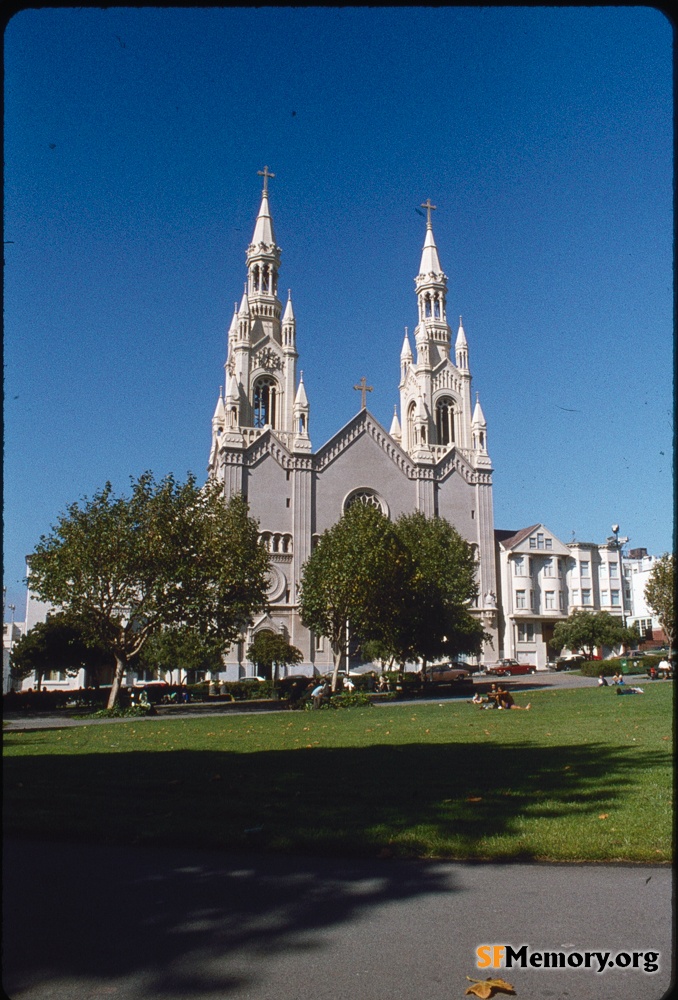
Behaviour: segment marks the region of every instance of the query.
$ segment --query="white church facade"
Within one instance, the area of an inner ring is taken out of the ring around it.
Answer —
[[[487,449],[487,425],[479,402],[472,404],[468,345],[461,320],[454,341],[447,317],[447,279],[441,267],[432,227],[430,200],[424,206],[427,211],[425,238],[415,288],[417,316],[413,348],[406,333],[400,356],[399,403],[388,431],[366,410],[364,382],[361,410],[324,445],[314,452],[310,436],[310,406],[302,379],[297,373],[296,321],[290,294],[284,306],[278,297],[280,257],[269,204],[268,171],[265,167],[262,199],[251,242],[246,251],[246,287],[229,329],[224,392],[219,396],[213,418],[208,474],[223,484],[225,498],[242,491],[270,552],[272,563],[268,613],[257,616],[245,636],[227,653],[227,679],[251,676],[254,669],[245,657],[250,641],[260,629],[282,631],[305,656],[298,672],[325,671],[332,662],[332,652],[323,637],[312,635],[300,622],[298,595],[302,568],[319,536],[336,522],[352,502],[372,503],[393,519],[416,510],[447,519],[474,548],[478,560],[479,596],[476,612],[493,641],[481,659],[494,660],[498,654],[495,553],[492,492],[492,465]]]

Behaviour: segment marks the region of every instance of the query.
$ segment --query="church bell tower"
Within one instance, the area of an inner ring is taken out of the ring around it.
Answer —
[[[213,473],[218,463],[218,455],[225,449],[245,448],[269,428],[292,450],[296,444],[303,451],[311,450],[308,435],[308,404],[302,387],[303,414],[299,413],[299,387],[297,380],[296,324],[290,290],[284,311],[278,295],[278,287],[281,250],[276,241],[269,201],[268,181],[275,176],[266,166],[258,174],[263,177],[262,197],[251,242],[246,250],[246,280],[240,304],[236,304],[229,331],[224,386],[218,400],[213,419],[211,456],[208,468]]]

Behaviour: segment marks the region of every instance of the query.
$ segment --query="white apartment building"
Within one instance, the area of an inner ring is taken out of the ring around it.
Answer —
[[[659,557],[648,555],[646,548],[635,548],[630,550],[623,560],[624,583],[630,606],[630,611],[627,620],[628,624],[637,626],[643,641],[664,642],[666,639],[658,619],[648,606],[645,597],[645,588],[649,580],[650,574],[655,564],[659,561]]]
[[[559,652],[550,647],[556,622],[565,620],[574,610],[606,611],[627,621],[631,609],[630,598],[624,581],[621,546],[613,538],[602,544],[575,541],[564,544],[544,524],[536,524],[516,532],[495,530],[500,633],[503,641],[497,657],[510,657],[543,671]]]

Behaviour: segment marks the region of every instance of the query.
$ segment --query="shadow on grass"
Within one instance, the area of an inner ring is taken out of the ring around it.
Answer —
[[[408,744],[264,751],[249,753],[184,750],[167,752],[29,756],[4,759],[5,815],[7,833],[39,835],[49,828],[51,838],[74,837],[126,844],[155,844],[313,852],[320,855],[376,856],[385,850],[403,856],[488,857],[487,838],[505,837],[506,847],[494,850],[494,858],[528,858],[514,832],[526,818],[564,819],[612,809],[641,771],[670,761],[668,754],[597,744],[554,746],[494,742],[466,744]]]

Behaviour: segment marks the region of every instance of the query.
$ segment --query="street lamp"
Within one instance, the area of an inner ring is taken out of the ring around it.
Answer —
[[[619,532],[620,528],[618,524],[612,524],[613,540],[614,545],[618,553],[618,558],[620,581],[620,593],[622,620],[623,626],[626,627],[625,598],[625,584],[623,570],[622,551],[625,544],[629,541],[629,537],[619,537]]]

